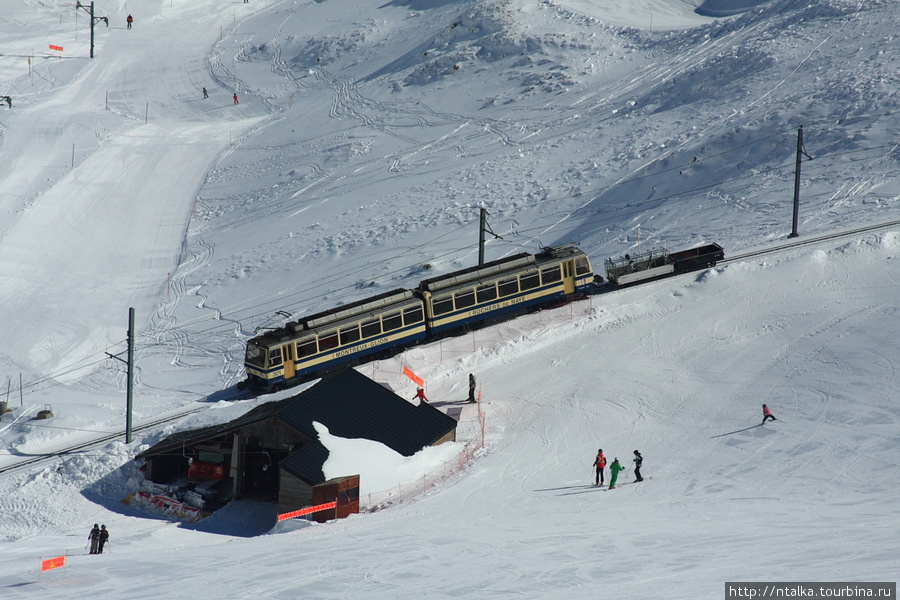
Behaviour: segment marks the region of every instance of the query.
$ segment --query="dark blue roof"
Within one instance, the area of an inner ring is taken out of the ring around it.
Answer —
[[[318,436],[312,424],[314,420],[326,426],[331,434],[343,438],[364,438],[382,443],[404,456],[411,456],[423,448],[436,442],[457,426],[454,419],[426,404],[417,406],[353,369],[346,369],[324,379],[309,389],[286,401],[277,413],[279,419],[314,438]]]
[[[326,377],[310,388],[291,398],[263,404],[229,423],[173,435],[138,456],[151,456],[164,452],[174,445],[197,443],[241,428],[249,424],[272,418],[276,418],[317,441],[318,435],[313,426],[313,422],[319,422],[327,427],[331,435],[351,439],[362,438],[379,442],[404,456],[410,456],[427,446],[432,445],[454,430],[457,424],[456,420],[427,404],[415,405],[353,369],[349,368]],[[327,448],[315,441],[296,450],[280,463],[280,467],[313,485],[323,482],[322,466],[328,455]]]

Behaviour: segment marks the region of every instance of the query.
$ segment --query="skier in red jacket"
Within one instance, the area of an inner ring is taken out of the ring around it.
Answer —
[[[415,396],[411,399],[415,399],[418,398],[420,402],[420,404],[423,402],[428,402],[428,400],[422,387],[418,387]]]
[[[772,413],[771,409],[765,404],[762,405],[764,417],[762,423],[763,424],[769,419],[773,420],[777,420]]]
[[[598,449],[598,453],[593,465],[596,468],[595,485],[602,485],[604,482],[604,469],[607,463],[607,459],[603,453],[602,449]]]

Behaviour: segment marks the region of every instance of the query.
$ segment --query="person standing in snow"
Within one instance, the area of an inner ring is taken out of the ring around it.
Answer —
[[[469,394],[468,403],[475,403],[475,398],[476,380],[474,374],[469,373]]]
[[[617,456],[610,466],[611,475],[609,489],[615,489],[617,480],[619,473],[626,469],[619,462]]]
[[[428,400],[422,387],[418,387],[417,390],[416,394],[414,395],[412,399],[414,399],[418,398],[420,402],[420,404],[424,402],[428,402]]]
[[[98,524],[94,524],[92,530],[90,531],[88,539],[90,540],[90,554],[98,554],[98,547],[101,530]]]
[[[202,88],[203,98],[205,99],[209,98],[207,89],[204,87]]]
[[[233,102],[235,105],[239,104],[237,93],[235,92],[233,96]]]
[[[642,456],[638,450],[635,450],[634,453],[635,456],[634,461],[635,464],[634,471],[637,483],[643,481],[643,479],[640,471],[642,464]]]
[[[107,542],[109,538],[109,533],[105,525],[101,525],[101,527],[98,539],[98,549],[97,554],[102,554],[104,546]]]
[[[132,28],[133,18],[131,14],[129,14],[126,19],[127,25],[127,29],[129,29],[130,30]]]
[[[762,405],[764,417],[762,423],[763,425],[768,419],[777,420],[772,413],[771,409],[765,404]]]
[[[604,469],[606,465],[607,461],[606,457],[603,453],[602,449],[598,449],[598,453],[593,465],[595,468],[596,473],[595,476],[595,485],[603,485],[604,481]]]

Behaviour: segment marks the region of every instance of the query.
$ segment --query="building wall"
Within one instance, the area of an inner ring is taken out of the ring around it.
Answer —
[[[303,508],[312,504],[313,496],[313,487],[283,469],[280,469],[280,482],[278,498],[278,513],[284,513],[291,512]]]
[[[456,442],[456,428],[455,428],[449,432],[443,437],[433,444],[433,446],[436,446],[446,442]]]
[[[297,448],[311,441],[309,437],[276,418],[272,418],[240,428],[239,435],[244,439],[255,437],[259,438],[262,447],[275,450],[288,450]]]

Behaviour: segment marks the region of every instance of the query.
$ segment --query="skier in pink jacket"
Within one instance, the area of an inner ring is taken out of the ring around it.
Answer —
[[[772,413],[771,409],[765,404],[762,405],[764,417],[762,423],[763,425],[768,419],[777,420]]]

